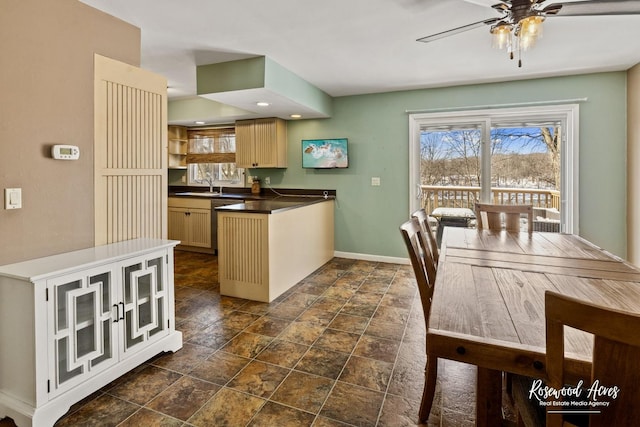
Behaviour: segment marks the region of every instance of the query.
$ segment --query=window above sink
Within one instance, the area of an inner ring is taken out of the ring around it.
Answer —
[[[188,172],[187,181],[189,186],[208,186],[211,188],[222,186],[227,187],[244,187],[244,169],[236,167],[236,163],[193,163],[188,165]]]
[[[215,187],[244,187],[244,169],[236,167],[235,158],[236,145],[235,140],[235,126],[201,129],[189,129],[189,154],[187,158],[187,183],[191,186],[209,186],[211,195]]]

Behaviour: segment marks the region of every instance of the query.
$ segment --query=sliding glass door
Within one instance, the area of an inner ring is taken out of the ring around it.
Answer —
[[[571,233],[576,231],[577,219],[575,198],[577,194],[577,158],[571,157],[577,153],[577,105],[561,108],[555,107],[421,114],[413,114],[410,119],[411,131],[410,179],[411,211],[423,207],[429,214],[438,208],[472,208],[475,202],[506,204],[531,204],[536,208],[534,217],[536,229],[543,231],[562,231]]]

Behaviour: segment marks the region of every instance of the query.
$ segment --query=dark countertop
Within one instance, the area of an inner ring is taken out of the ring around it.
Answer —
[[[326,198],[322,197],[281,196],[277,198],[258,200],[248,200],[242,203],[218,207],[215,208],[216,211],[220,211],[240,213],[254,213],[271,214],[301,207],[334,199],[333,197]]]
[[[238,200],[236,204],[214,207],[216,211],[256,213],[264,213],[268,214],[301,207],[311,204],[335,199],[336,195],[335,190],[325,190],[277,189],[278,193],[263,189],[260,194],[252,194],[247,188],[224,188],[222,194],[217,192],[211,193],[205,188],[182,186],[184,187],[170,187],[168,197],[179,197],[231,201]]]
[[[170,197],[189,197],[204,198],[220,200],[261,200],[266,198],[260,195],[255,195],[248,193],[232,193],[230,192],[221,194],[217,192],[212,193],[200,191],[182,191],[172,192],[170,191],[168,195]]]

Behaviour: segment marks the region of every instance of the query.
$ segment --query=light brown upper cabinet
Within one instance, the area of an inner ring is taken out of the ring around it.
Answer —
[[[186,169],[186,160],[188,148],[188,143],[187,128],[183,126],[169,125],[168,128],[168,169]]]
[[[287,168],[287,129],[285,120],[277,118],[263,118],[257,119],[236,121],[236,162],[238,167],[243,168]]]

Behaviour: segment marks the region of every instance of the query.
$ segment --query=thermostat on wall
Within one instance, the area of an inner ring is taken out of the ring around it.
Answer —
[[[57,144],[52,147],[52,156],[54,159],[67,160],[75,160],[79,159],[80,151],[78,146]]]

